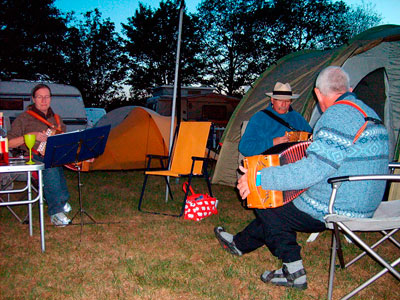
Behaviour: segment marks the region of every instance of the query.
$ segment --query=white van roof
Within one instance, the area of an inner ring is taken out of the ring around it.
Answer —
[[[68,85],[44,82],[35,82],[23,80],[13,80],[9,81],[0,81],[0,95],[11,96],[30,96],[32,90],[36,85],[41,83],[45,84],[49,86],[53,95],[61,96],[65,95],[72,96],[77,96],[82,97],[80,91],[76,87]]]

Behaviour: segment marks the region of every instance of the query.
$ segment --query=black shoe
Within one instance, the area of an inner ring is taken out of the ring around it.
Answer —
[[[228,241],[221,236],[221,232],[226,232],[224,228],[220,226],[214,228],[214,232],[216,237],[221,245],[223,249],[227,251],[233,255],[240,256],[242,256],[242,252],[238,249],[233,241],[231,242]]]

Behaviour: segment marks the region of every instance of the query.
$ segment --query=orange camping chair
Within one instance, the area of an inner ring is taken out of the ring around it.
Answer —
[[[207,184],[210,196],[212,197],[211,185],[207,169],[208,158],[206,154],[207,147],[207,142],[210,130],[211,122],[181,122],[177,138],[174,142],[172,153],[169,157],[154,155],[147,155],[148,162],[138,207],[139,211],[156,214],[168,215],[178,217],[183,215],[187,197],[188,195],[193,177],[203,177]],[[181,210],[179,214],[173,214],[142,210],[142,204],[148,176],[150,175],[159,176],[163,176],[167,185],[171,201],[173,198],[171,188],[167,177],[188,177],[188,186],[185,193]],[[150,171],[151,161],[152,158],[160,160],[163,170]],[[170,168],[164,168],[163,163],[164,159],[168,159]]]

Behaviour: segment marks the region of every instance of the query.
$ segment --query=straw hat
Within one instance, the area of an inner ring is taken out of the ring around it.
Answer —
[[[266,95],[275,99],[295,99],[299,97],[299,94],[293,94],[292,91],[290,84],[288,83],[282,84],[284,83],[278,82],[277,82],[274,87],[274,88],[273,92],[270,93],[266,93]]]

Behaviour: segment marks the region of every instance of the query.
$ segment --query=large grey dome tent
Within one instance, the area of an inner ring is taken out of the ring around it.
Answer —
[[[354,92],[370,106],[374,108],[383,120],[390,134],[391,158],[398,158],[399,144],[400,112],[400,26],[392,25],[383,25],[363,32],[348,43],[337,49],[304,51],[294,53],[284,57],[265,71],[246,94],[238,105],[227,126],[223,138],[223,143],[212,180],[213,183],[235,186],[236,180],[236,173],[238,166],[238,145],[240,138],[241,126],[243,122],[249,120],[252,115],[267,106],[267,99],[264,93],[272,90],[274,85],[277,81],[290,83],[294,91],[301,96],[292,103],[293,108],[299,112],[313,125],[319,117],[318,107],[313,91],[315,80],[318,74],[324,67],[332,65],[341,66],[350,74],[351,82]]]

